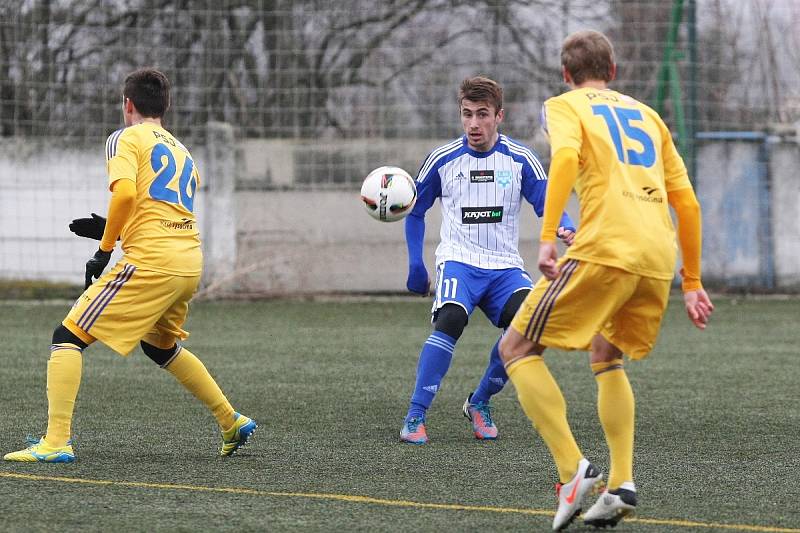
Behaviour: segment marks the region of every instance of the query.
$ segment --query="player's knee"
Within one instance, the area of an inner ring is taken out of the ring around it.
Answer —
[[[506,364],[513,359],[512,350],[511,344],[507,337],[507,335],[503,335],[500,340],[498,344],[498,350],[501,361]]]
[[[82,349],[86,348],[88,344],[78,337],[71,331],[62,324],[60,324],[54,331],[52,337],[52,344],[58,344],[67,343],[75,345]]]
[[[515,292],[509,297],[504,306],[501,313],[498,325],[500,328],[505,329],[510,325],[517,311],[529,293],[531,289],[524,289]]]
[[[451,337],[457,340],[461,335],[468,322],[468,316],[464,308],[459,305],[448,303],[439,309],[436,313],[434,324],[434,329]]]
[[[622,357],[623,351],[602,336],[603,335],[598,334],[592,339],[591,346],[590,361],[592,364],[597,363],[609,362],[618,359]]]
[[[518,359],[529,356],[539,356],[543,354],[545,347],[524,337],[512,329],[508,329],[502,336],[498,345],[498,350],[502,363],[507,366],[511,362]]]
[[[165,349],[157,347],[142,340],[140,343],[142,349],[146,356],[161,367],[165,367],[175,356],[180,351],[180,346],[176,343],[173,347]]]

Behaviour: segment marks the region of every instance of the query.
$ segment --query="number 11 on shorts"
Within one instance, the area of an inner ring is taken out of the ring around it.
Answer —
[[[455,299],[457,289],[458,279],[454,277],[452,278],[442,279],[440,284],[439,291],[440,298],[448,298]]]

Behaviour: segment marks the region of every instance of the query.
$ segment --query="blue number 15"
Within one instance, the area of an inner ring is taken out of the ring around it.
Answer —
[[[189,212],[193,212],[194,197],[197,185],[197,181],[193,173],[193,162],[191,158],[186,157],[178,182],[178,190],[176,191],[168,187],[175,176],[177,168],[174,156],[165,144],[159,143],[154,146],[151,155],[151,166],[157,176],[149,188],[150,196],[154,199],[180,205],[186,208]]]
[[[593,114],[602,116],[608,127],[619,161],[632,165],[649,167],[655,163],[656,154],[653,142],[645,130],[631,124],[631,121],[643,121],[641,111],[634,109],[612,107],[604,105],[592,105]],[[631,149],[623,150],[622,135],[620,131],[620,124],[626,137],[642,144],[642,151],[638,152]]]

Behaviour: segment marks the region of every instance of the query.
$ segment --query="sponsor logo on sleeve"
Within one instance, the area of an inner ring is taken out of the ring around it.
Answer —
[[[498,223],[502,221],[503,213],[503,206],[493,206],[489,207],[462,207],[462,224],[475,224]]]

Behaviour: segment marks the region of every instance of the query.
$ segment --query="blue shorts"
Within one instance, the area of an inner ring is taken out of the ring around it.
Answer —
[[[531,289],[533,284],[529,275],[523,270],[519,268],[495,269],[485,269],[453,261],[447,261],[437,266],[437,279],[432,314],[435,321],[437,311],[446,303],[453,303],[462,307],[470,315],[477,305],[495,326],[500,327],[499,322],[503,308],[511,295],[518,291]]]

